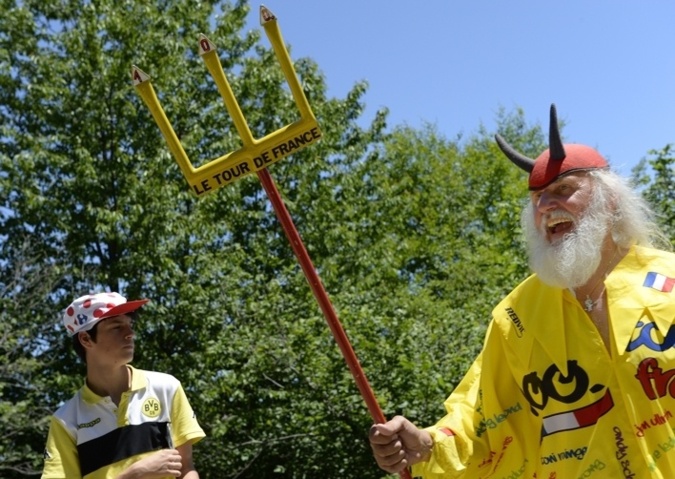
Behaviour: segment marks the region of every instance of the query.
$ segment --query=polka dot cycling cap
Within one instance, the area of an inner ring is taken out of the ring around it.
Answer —
[[[69,336],[72,336],[81,331],[88,331],[101,320],[110,317],[122,315],[133,312],[148,302],[148,299],[129,301],[126,298],[115,292],[109,293],[100,293],[82,296],[74,300],[68,307],[63,316],[63,322]]]

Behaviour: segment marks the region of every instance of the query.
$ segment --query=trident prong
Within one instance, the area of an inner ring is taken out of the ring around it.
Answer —
[[[149,108],[181,170],[195,193],[199,196],[226,185],[247,174],[256,172],[270,200],[283,229],[354,379],[372,417],[378,424],[386,421],[377,401],[301,238],[267,168],[271,164],[313,143],[321,137],[321,132],[293,68],[290,58],[283,42],[276,18],[270,10],[261,5],[260,10],[260,20],[273,47],[300,113],[301,119],[258,140],[253,137],[224,73],[214,45],[206,36],[200,34],[199,43],[200,53],[215,82],[242,140],[243,147],[195,169],[187,157],[158,100],[150,81],[150,77],[137,67],[132,66],[132,77],[135,87]],[[405,479],[412,477],[406,469],[398,474]]]
[[[317,141],[321,136],[320,129],[305,95],[283,42],[276,18],[270,10],[261,5],[261,22],[272,45],[300,114],[299,120],[259,139],[254,138],[228,82],[216,51],[215,44],[204,35],[199,36],[199,52],[216,84],[243,143],[242,148],[213,160],[197,168],[193,166],[178,139],[158,99],[150,80],[150,76],[134,65],[131,74],[136,89],[150,110],[182,172],[195,194],[199,196],[227,185],[246,175],[263,169],[289,155]]]

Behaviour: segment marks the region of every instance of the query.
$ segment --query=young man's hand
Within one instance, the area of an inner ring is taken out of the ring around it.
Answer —
[[[178,450],[174,449],[163,449],[135,463],[120,475],[116,479],[149,479],[165,477],[167,476],[180,477],[182,473],[182,457]]]

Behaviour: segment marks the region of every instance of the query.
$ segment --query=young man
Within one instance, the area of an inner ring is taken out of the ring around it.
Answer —
[[[76,298],[64,313],[63,322],[78,354],[86,363],[86,380],[84,386],[52,415],[45,454],[43,479],[111,479],[172,478],[199,479],[192,460],[192,445],[205,436],[197,421],[179,381],[169,374],[135,369],[130,364],[134,355],[134,312],[149,300],[128,301],[117,293],[99,293]]]
[[[371,428],[370,441],[377,464],[387,472],[398,472],[411,465],[413,475],[428,478],[535,478],[544,479],[582,478],[667,478],[675,475],[675,327],[671,326],[675,317],[675,254],[651,247],[656,239],[668,246],[652,220],[652,213],[642,199],[621,178],[609,171],[604,157],[588,146],[561,143],[555,109],[552,105],[549,148],[534,161],[518,153],[498,136],[499,147],[514,163],[529,172],[530,201],[521,216],[533,273],[495,307],[481,354],[445,403],[448,414],[434,426],[421,430],[401,415]]]

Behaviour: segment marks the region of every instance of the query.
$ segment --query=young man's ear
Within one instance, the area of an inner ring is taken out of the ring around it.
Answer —
[[[93,341],[92,341],[91,337],[88,332],[80,332],[79,331],[78,336],[80,342],[83,347],[90,347]]]

